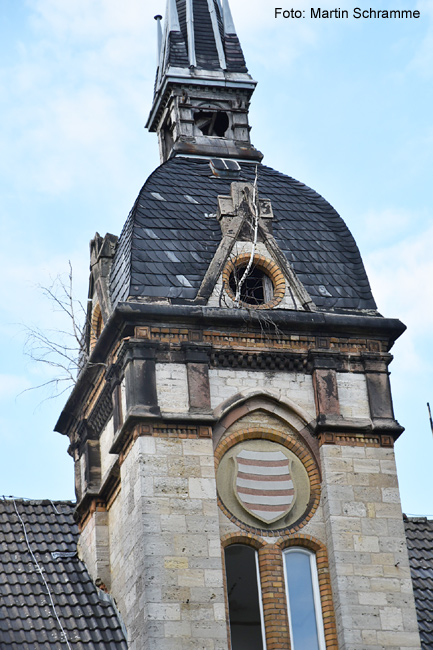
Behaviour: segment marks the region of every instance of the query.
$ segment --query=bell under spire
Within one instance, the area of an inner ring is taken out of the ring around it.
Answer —
[[[248,72],[240,43],[237,36],[228,0],[180,0],[167,0],[165,23],[160,45],[154,99],[150,115],[146,126],[151,131],[158,133],[162,162],[177,154],[213,156],[254,160],[261,160],[263,155],[250,144],[248,117],[249,102],[256,84]],[[160,31],[160,19],[157,27]]]

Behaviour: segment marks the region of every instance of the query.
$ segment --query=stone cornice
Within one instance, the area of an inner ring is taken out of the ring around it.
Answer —
[[[57,423],[55,430],[69,436],[78,424],[77,413],[82,412],[83,405],[91,398],[91,391],[101,382],[101,376],[107,374],[107,379],[115,380],[116,370],[122,363],[122,355],[130,354],[131,344],[123,344],[117,349],[119,340],[134,336],[136,326],[151,332],[153,325],[170,324],[166,331],[177,328],[178,346],[182,342],[191,344],[200,343],[202,352],[207,342],[215,349],[231,346],[234,338],[241,347],[248,348],[252,337],[259,343],[253,346],[255,354],[266,348],[287,350],[314,349],[317,345],[330,346],[335,345],[339,336],[344,337],[349,343],[362,338],[365,354],[364,362],[365,369],[371,368],[378,360],[377,354],[386,354],[396,340],[406,328],[398,319],[387,319],[374,315],[360,315],[276,310],[272,312],[272,329],[265,329],[260,314],[243,309],[210,308],[194,305],[177,305],[132,302],[119,304],[106,324],[97,342],[87,365],[82,371]],[[154,337],[161,343],[170,342],[170,338],[164,339],[162,328],[161,335]],[[92,409],[86,411],[86,417],[93,418]],[[101,396],[99,391],[95,396],[95,406]],[[145,349],[145,341],[141,341],[138,347]],[[111,364],[105,365],[112,355]],[[154,348],[150,340],[147,347]],[[309,354],[317,357],[316,352]]]

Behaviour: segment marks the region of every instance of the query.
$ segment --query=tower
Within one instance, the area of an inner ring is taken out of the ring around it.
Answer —
[[[211,0],[204,2],[168,0],[164,35],[161,28],[161,16],[155,16],[158,23],[158,62],[153,103],[146,127],[158,133],[161,162],[176,154],[216,156],[260,161],[264,156],[250,144],[248,116],[249,103],[256,84],[248,73],[244,57],[234,25],[228,1]]]
[[[247,650],[367,650],[420,648],[392,446],[403,430],[394,419],[388,373],[392,345],[405,328],[398,320],[383,318],[377,311],[357,246],[342,219],[324,199],[301,183],[261,164],[262,155],[251,145],[247,111],[255,83],[248,73],[226,0],[169,0],[164,31],[159,22],[158,72],[148,128],[158,134],[162,162],[142,187],[119,238],[96,235],[91,244],[90,306],[86,338],[90,356],[57,424],[57,430],[69,436],[76,469],[77,515],[81,530],[79,552],[92,574],[115,598],[128,632],[128,646],[134,650],[168,649]]]

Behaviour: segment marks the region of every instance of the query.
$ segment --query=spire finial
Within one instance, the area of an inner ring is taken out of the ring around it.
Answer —
[[[159,14],[154,16],[154,18],[157,22],[157,66],[159,66],[160,62],[161,55],[162,41],[162,25],[161,27],[162,15],[159,15]]]
[[[236,34],[236,31],[228,0],[222,0],[223,21],[224,25],[224,30],[225,34]]]
[[[188,41],[188,48],[189,64],[193,69],[196,65],[195,38],[194,25],[194,12],[192,0],[186,0],[186,21]]]
[[[176,0],[168,0],[167,12],[168,20],[168,32],[175,31],[180,32],[180,27],[178,13],[177,9]]]

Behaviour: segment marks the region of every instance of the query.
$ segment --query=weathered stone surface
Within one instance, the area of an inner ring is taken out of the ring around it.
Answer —
[[[193,647],[226,650],[227,637],[220,540],[214,474],[209,476],[213,467],[213,452],[211,439],[155,439],[144,436],[136,440],[121,468],[122,488],[107,515],[110,523],[112,584],[117,603],[131,636],[130,645],[131,650],[172,650],[188,650]]]
[[[322,445],[321,449],[323,477],[323,500],[327,539],[340,650],[400,650],[403,646],[411,650],[420,649],[406,545],[397,485],[390,484],[389,478],[395,476],[395,465],[392,449],[366,447],[361,454],[358,448]]]
[[[185,364],[171,363],[156,363],[156,383],[158,399],[158,404],[161,411],[177,413],[187,412],[189,408],[187,369]]]

